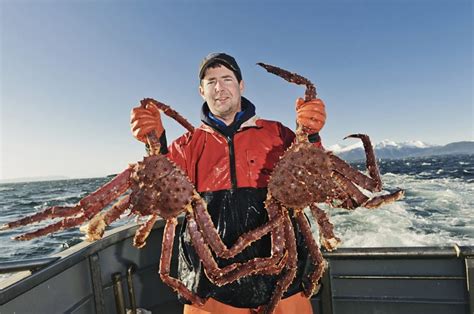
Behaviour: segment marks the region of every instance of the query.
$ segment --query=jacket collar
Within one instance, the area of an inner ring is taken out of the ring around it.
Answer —
[[[233,122],[229,126],[225,125],[225,123],[213,116],[209,109],[207,102],[202,105],[201,114],[201,120],[205,126],[200,128],[206,131],[210,131],[213,130],[227,136],[231,136],[244,127],[248,127],[257,126],[255,122],[259,118],[255,116],[255,106],[249,100],[242,96],[242,101],[241,103],[242,107],[242,111],[238,112],[235,117]]]

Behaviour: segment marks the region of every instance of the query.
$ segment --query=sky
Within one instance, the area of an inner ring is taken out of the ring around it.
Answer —
[[[199,116],[202,100],[198,92],[198,66],[209,52],[225,52],[234,56],[241,68],[246,86],[244,95],[255,104],[260,117],[281,122],[294,129],[296,98],[304,95],[304,88],[288,83],[256,66],[257,62],[269,63],[303,75],[315,83],[318,95],[326,104],[327,122],[321,133],[324,146],[353,144],[352,140],[342,141],[343,137],[352,133],[368,133],[374,143],[387,139],[399,142],[417,140],[438,145],[474,139],[473,86],[473,8],[471,0],[441,0],[249,1],[180,0],[168,1],[120,1],[0,0],[0,149],[0,179],[45,176],[66,176],[72,178],[96,177],[121,172],[128,164],[141,160],[145,153],[143,144],[134,139],[130,130],[130,112],[143,98],[151,97],[170,105],[196,126],[200,124]],[[171,119],[163,118],[169,142],[184,133],[184,129]]]

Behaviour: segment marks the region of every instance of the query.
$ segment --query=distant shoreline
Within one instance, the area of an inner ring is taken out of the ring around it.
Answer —
[[[55,181],[72,180],[90,179],[99,178],[110,178],[110,179],[116,176],[118,174],[110,174],[108,175],[99,176],[85,177],[78,177],[56,176],[49,176],[27,177],[18,178],[4,179],[0,179],[0,184],[20,183],[39,182]]]
[[[34,182],[53,181],[68,180],[72,179],[72,178],[64,176],[42,176],[38,177],[26,177],[20,178],[4,179],[0,180],[0,184],[13,183],[21,183]]]

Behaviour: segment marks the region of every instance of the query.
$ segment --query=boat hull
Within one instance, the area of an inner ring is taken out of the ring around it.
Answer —
[[[0,283],[0,313],[124,313],[126,308],[144,308],[156,313],[182,313],[182,307],[173,291],[161,281],[158,272],[163,227],[165,222],[159,220],[150,236],[145,247],[139,250],[132,246],[132,239],[137,226],[122,226],[107,232],[104,238],[93,243],[83,242],[54,256],[39,270],[18,272]],[[321,291],[311,299],[314,312],[320,314],[371,313],[463,314],[472,313],[473,293],[468,290],[469,283],[473,288],[474,256],[474,247],[418,247],[414,248],[342,248],[334,252],[324,252],[328,267],[323,278]],[[172,275],[176,275],[176,257],[172,269]],[[0,268],[14,269],[11,264]],[[177,255],[177,246],[175,241],[175,258]],[[17,269],[21,267],[21,263],[17,262]]]

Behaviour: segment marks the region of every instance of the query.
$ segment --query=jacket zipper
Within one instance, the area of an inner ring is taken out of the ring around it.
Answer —
[[[235,161],[235,156],[233,140],[233,136],[226,136],[226,139],[228,144],[229,150],[230,168],[231,188],[234,191],[237,187],[236,166]]]

